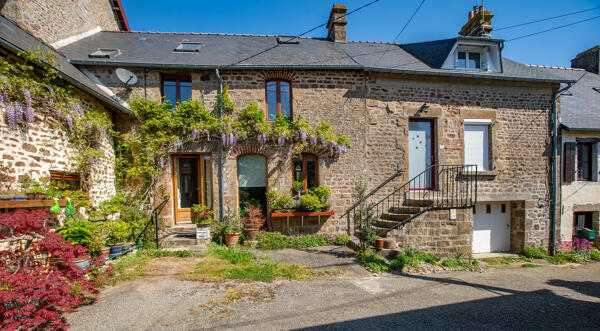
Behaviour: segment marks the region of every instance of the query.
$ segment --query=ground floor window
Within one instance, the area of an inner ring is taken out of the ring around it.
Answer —
[[[238,186],[240,208],[244,209],[246,206],[260,204],[264,209],[266,206],[266,195],[267,183],[266,176],[267,172],[266,163],[266,156],[255,154],[247,154],[238,157]]]
[[[316,156],[312,154],[302,154],[301,157],[295,158],[293,161],[293,181],[303,182],[303,189],[308,190],[314,188],[318,186],[318,161]]]
[[[592,218],[593,212],[576,212],[574,213],[573,224],[573,235],[577,234],[576,230],[579,229],[583,228],[592,229],[593,227],[593,223]]]

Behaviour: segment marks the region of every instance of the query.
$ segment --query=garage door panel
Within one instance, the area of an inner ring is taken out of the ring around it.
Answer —
[[[498,252],[509,251],[510,247],[510,204],[505,203],[505,209],[502,213],[502,203],[488,203],[484,204],[480,204],[475,207],[476,211],[474,215],[473,236],[473,253],[494,252]],[[490,213],[486,213],[487,205],[490,205]]]

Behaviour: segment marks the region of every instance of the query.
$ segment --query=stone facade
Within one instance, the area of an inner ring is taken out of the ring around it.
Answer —
[[[50,171],[74,172],[74,164],[69,155],[76,153],[69,141],[66,132],[53,116],[49,116],[46,112],[39,111],[34,104],[35,122],[29,125],[24,129],[12,129],[8,127],[6,121],[5,108],[0,108],[0,136],[3,143],[0,146],[0,166],[8,168],[7,176],[3,180],[1,190],[20,190],[19,181],[25,174],[36,180],[50,176]],[[88,185],[88,190],[92,203],[96,204],[101,201],[109,199],[115,194],[114,151],[112,137],[106,135],[101,138],[100,143],[104,152],[104,158],[98,161],[87,176],[82,176]],[[106,109],[93,98],[83,93],[76,93],[82,101],[81,105],[82,109]]]
[[[333,191],[330,201],[335,215],[319,222],[309,218],[310,229],[326,232],[346,232],[347,221],[338,217],[353,203],[352,195],[355,183],[366,182],[370,191],[398,170],[408,170],[408,120],[415,117],[433,119],[435,124],[435,164],[464,164],[463,119],[489,119],[492,123],[490,127],[490,171],[479,174],[479,201],[510,201],[513,207],[511,248],[516,251],[527,245],[548,246],[550,201],[549,186],[549,121],[554,85],[546,83],[527,83],[512,81],[434,77],[399,74],[376,74],[359,71],[326,71],[294,70],[264,71],[238,70],[221,72],[224,83],[228,85],[231,99],[239,109],[253,102],[265,109],[265,79],[283,77],[291,81],[293,92],[292,110],[294,118],[300,115],[313,125],[321,121],[330,123],[336,133],[347,135],[353,146],[339,159],[319,154],[319,184],[329,186]],[[401,230],[395,230],[393,234],[400,244],[450,254],[457,251],[470,255],[473,217],[470,210],[459,210],[457,220],[449,222],[448,211],[426,213]],[[238,202],[236,157],[246,152],[266,154],[268,160],[268,186],[282,192],[291,192],[292,181],[290,151],[277,149],[262,151],[251,143],[225,151],[225,205],[236,209]],[[125,101],[139,96],[158,101],[160,97],[160,71],[128,67],[140,78],[131,91],[122,88],[111,67],[86,67]],[[219,84],[213,71],[165,71],[161,73],[192,75],[192,99],[203,101],[207,109],[212,109]],[[218,207],[217,174],[217,142],[184,147],[183,153],[211,153],[213,157],[213,205]],[[407,172],[387,185],[375,199],[409,180]],[[163,183],[173,192],[169,172]],[[301,219],[291,219],[297,229],[302,229]],[[172,225],[172,208],[164,213]],[[430,107],[426,114],[419,111],[424,103]],[[270,222],[287,222],[287,218]]]
[[[0,13],[37,37],[49,44],[98,28],[108,31],[118,31],[119,27],[109,0],[0,0]]]

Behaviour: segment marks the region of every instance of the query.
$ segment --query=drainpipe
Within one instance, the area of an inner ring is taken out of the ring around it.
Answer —
[[[218,184],[219,188],[219,216],[220,220],[224,220],[224,200],[223,179],[224,175],[223,170],[223,144],[220,138],[219,140],[219,165],[218,169],[219,173],[219,180]],[[219,95],[223,90],[223,83],[217,67],[215,71],[217,77],[219,81]],[[222,103],[219,107],[219,117],[222,121],[223,115]]]
[[[556,239],[557,195],[558,189],[557,179],[558,181],[557,171],[558,167],[557,163],[558,139],[558,125],[557,102],[559,96],[574,85],[574,83],[568,83],[566,87],[560,89],[553,94],[552,110],[553,114],[553,130],[552,145],[553,149],[552,177],[552,199],[551,222],[551,242],[550,251],[551,255],[554,255],[556,250]]]

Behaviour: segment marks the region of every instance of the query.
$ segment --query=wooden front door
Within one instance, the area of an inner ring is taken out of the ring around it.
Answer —
[[[175,223],[178,224],[192,223],[191,214],[191,209],[192,205],[201,203],[212,208],[212,174],[211,159],[210,155],[175,155],[173,161],[173,179],[175,211]]]
[[[409,179],[417,178],[411,185],[410,189],[423,190],[433,189],[433,179],[432,172],[424,173],[433,163],[435,158],[434,153],[434,124],[433,120],[427,119],[409,119]]]

